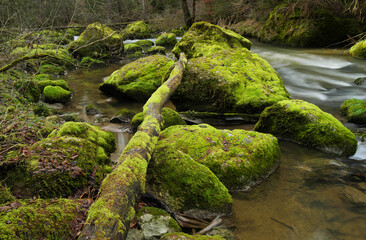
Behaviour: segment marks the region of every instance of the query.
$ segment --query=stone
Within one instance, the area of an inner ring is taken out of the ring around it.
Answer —
[[[141,21],[137,21],[127,25],[125,29],[123,29],[121,34],[123,37],[123,39],[141,39],[150,38],[151,36],[151,34],[147,24],[145,22]]]
[[[173,33],[163,33],[163,34],[159,36],[156,40],[155,44],[158,46],[174,46],[177,42],[176,35]]]
[[[124,108],[116,113],[110,120],[111,123],[126,123],[131,122],[131,121],[135,115],[135,112],[131,110],[127,109]]]
[[[353,99],[349,99],[345,101],[344,101],[340,107],[340,112],[341,114],[346,116],[348,121],[353,123],[360,124],[365,124],[366,122],[366,100]]]
[[[357,42],[355,45],[354,45],[351,47],[350,52],[351,56],[355,58],[364,59],[366,59],[366,40],[365,40]]]
[[[59,86],[46,86],[43,91],[44,97],[44,99],[46,102],[53,103],[55,102],[64,103],[70,100],[71,96],[71,95],[70,91],[68,91]]]

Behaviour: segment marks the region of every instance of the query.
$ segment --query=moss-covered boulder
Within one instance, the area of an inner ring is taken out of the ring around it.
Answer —
[[[64,74],[64,71],[67,70],[63,67],[61,67],[56,65],[50,64],[44,64],[43,66],[42,64],[38,70],[40,74],[48,74],[53,75],[55,76]]]
[[[46,102],[53,103],[57,102],[64,103],[70,100],[71,96],[71,95],[70,91],[66,90],[63,88],[59,86],[46,86],[43,91],[44,97],[44,99]]]
[[[352,46],[350,50],[350,54],[355,58],[364,59],[366,59],[366,40],[365,40],[357,42],[354,46]]]
[[[353,123],[360,124],[365,124],[366,122],[366,100],[353,99],[349,99],[342,103],[340,110],[341,114],[346,116],[348,121]]]
[[[170,108],[165,108],[165,106],[162,110],[161,115],[163,119],[162,128],[163,129],[167,128],[171,126],[178,125],[186,125],[186,123],[182,118],[177,112]],[[138,126],[142,123],[144,119],[143,112],[140,112],[133,117],[131,122],[131,126],[133,129],[137,129]]]
[[[150,40],[146,39],[144,40],[140,40],[134,43],[142,47],[149,47],[154,45],[154,42]]]
[[[83,57],[81,61],[80,60],[80,65],[83,67],[87,68],[91,68],[92,67],[105,65],[105,61],[97,59],[92,58],[87,56],[88,57]]]
[[[131,122],[131,121],[135,115],[135,112],[131,110],[124,108],[117,112],[110,120],[111,123],[126,123]]]
[[[282,100],[289,99],[289,95],[279,74],[273,69],[269,63],[258,55],[251,53],[247,48],[237,48],[218,51],[211,55],[194,58],[189,60],[181,83],[172,97],[173,102],[179,111],[195,110],[201,112],[229,112],[252,113],[260,113],[264,108]]]
[[[72,200],[66,199],[46,200],[39,199],[35,200],[17,201],[1,206],[0,219],[0,239],[8,239],[75,239],[82,226],[80,222],[85,219],[88,208],[90,204],[90,200]]]
[[[82,57],[86,57],[87,56],[95,58],[111,58],[120,55],[124,49],[123,40],[122,36],[115,32],[110,28],[98,22],[90,24],[85,30],[79,37],[78,39],[72,42],[67,46],[68,50],[74,54],[79,55]]]
[[[335,118],[331,115],[323,111],[316,106],[301,100],[286,100],[277,103],[267,108],[263,111],[257,124],[255,125],[254,130],[269,133],[314,148],[327,152],[343,156],[351,156],[356,152],[357,146],[357,140],[353,133],[345,127]]]
[[[228,189],[233,190],[242,190],[247,188],[262,180],[266,177],[278,166],[280,149],[276,138],[269,134],[264,134],[252,131],[239,130],[239,129],[231,131],[227,130],[220,130],[206,124],[189,126],[175,126],[168,128],[162,132],[153,157],[155,162],[170,158],[170,153],[173,156],[180,156],[184,159],[190,159],[206,166],[213,172]]]
[[[43,91],[46,86],[58,86],[68,91],[71,89],[68,86],[68,85],[65,80],[61,79],[55,80],[51,80],[47,79],[49,80],[44,80],[36,81],[37,84],[41,91]]]
[[[183,52],[186,54],[187,58],[192,58],[210,55],[218,51],[222,50],[238,48],[240,49],[245,48],[250,49],[252,44],[249,40],[238,34],[234,32],[206,22],[198,22],[193,24],[189,31],[185,33],[181,40],[177,43],[172,51],[178,59],[180,53]]]
[[[170,72],[170,68],[175,62],[166,56],[158,55],[154,55],[139,59],[131,63],[125,65],[120,69],[112,73],[112,74],[104,83],[99,86],[100,90],[120,98],[131,98],[140,101],[146,101],[151,95],[169,76]]]
[[[142,47],[140,45],[133,43],[129,43],[131,44],[126,44],[125,46],[125,50],[124,50],[126,54],[134,53],[138,52],[142,52]]]
[[[163,34],[159,36],[156,40],[155,44],[158,46],[174,46],[177,42],[176,35],[173,33],[163,33]]]
[[[36,195],[43,197],[67,197],[79,191],[83,191],[87,188],[93,189],[97,189],[102,179],[105,172],[110,170],[110,162],[109,155],[116,149],[115,144],[114,133],[103,131],[86,123],[67,122],[58,129],[52,132],[49,136],[27,148],[19,158],[19,165],[16,169],[7,171],[5,176],[7,184],[15,191],[20,192],[25,196],[30,197]]]
[[[191,235],[184,233],[169,233],[162,236],[161,240],[224,240],[226,239],[221,236],[216,236],[198,235]]]
[[[127,25],[125,29],[123,29],[121,35],[122,35],[124,39],[142,39],[151,37],[151,34],[147,24],[143,21],[137,21]]]
[[[165,54],[166,50],[166,48],[162,46],[154,46],[150,48],[145,52],[148,54]]]

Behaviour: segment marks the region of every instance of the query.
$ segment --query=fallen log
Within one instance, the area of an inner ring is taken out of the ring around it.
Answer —
[[[145,191],[145,183],[147,167],[160,133],[162,121],[161,110],[164,104],[170,97],[178,86],[182,78],[187,60],[183,52],[179,60],[170,74],[170,78],[154,92],[143,107],[144,119],[138,130],[128,144],[122,153],[115,168],[103,181],[100,190],[98,199],[91,205],[85,225],[79,239],[92,239],[96,240],[101,239],[126,239],[129,226],[135,215],[135,205],[139,194]]]

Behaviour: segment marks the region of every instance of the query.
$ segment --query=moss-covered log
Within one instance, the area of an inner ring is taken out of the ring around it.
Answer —
[[[125,148],[118,161],[116,168],[103,181],[99,197],[89,210],[88,217],[85,226],[79,239],[125,239],[127,235],[128,229],[131,221],[134,217],[135,213],[134,205],[139,194],[144,191],[147,166],[159,137],[162,122],[161,111],[164,104],[174,92],[182,78],[185,66],[187,60],[183,52],[170,75],[170,78],[160,87],[155,91],[143,107],[144,119],[137,132]]]

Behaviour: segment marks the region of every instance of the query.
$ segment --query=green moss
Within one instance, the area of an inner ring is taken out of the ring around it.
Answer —
[[[55,80],[51,80],[47,79],[49,80],[40,80],[36,82],[41,91],[43,91],[46,86],[58,86],[68,91],[71,89],[68,86],[68,85],[65,80],[61,79]]]
[[[266,107],[271,105],[276,102],[290,98],[281,78],[277,72],[271,67],[269,63],[258,55],[252,53],[245,48],[238,48],[219,51],[206,56],[192,59],[189,60],[181,83],[172,97],[173,102],[179,111],[193,110],[203,112],[222,112],[259,113]]]
[[[366,102],[365,100],[353,99],[349,99],[342,103],[340,110],[341,114],[346,116],[348,121],[351,122],[359,124],[365,124],[366,122]]]
[[[166,50],[165,47],[161,46],[154,46],[150,48],[145,52],[148,54],[165,54]]]
[[[45,101],[53,103],[54,102],[59,102],[63,103],[69,101],[71,97],[71,95],[70,91],[68,91],[59,86],[46,86],[43,91]]]
[[[199,240],[222,240],[226,239],[220,236],[216,236],[198,235],[191,235],[184,233],[169,233],[162,236],[161,240]]]
[[[163,33],[163,34],[159,36],[156,40],[155,44],[158,46],[174,46],[177,42],[176,35],[173,33]]]
[[[97,127],[91,125],[87,123],[77,122],[66,122],[58,129],[52,132],[48,137],[53,137],[72,136],[85,139],[91,142],[96,144],[101,147],[109,154],[116,150],[114,133],[101,130]]]
[[[273,105],[265,109],[262,113],[258,122],[254,128],[257,131],[266,132],[303,144],[307,146],[343,156],[350,156],[355,153],[357,146],[357,141],[353,133],[345,127],[335,118],[331,115],[321,110],[315,105],[299,100],[284,100]]]
[[[151,95],[166,79],[170,68],[175,62],[165,56],[157,55],[150,56],[139,59],[131,63],[125,65],[120,69],[114,72],[104,83],[99,86],[99,89],[103,91],[118,97],[132,98],[139,101],[146,101]]]
[[[74,53],[83,57],[89,56],[95,58],[111,58],[121,53],[124,49],[123,40],[122,36],[116,33],[108,27],[100,23],[96,22],[97,23],[90,24],[85,30],[79,37],[78,39],[70,43],[67,47],[69,51]],[[105,39],[102,41],[100,40]]]
[[[12,201],[15,201],[15,197],[12,194],[9,188],[2,186],[0,186],[0,204],[4,204]]]
[[[218,130],[206,124],[192,126],[174,126],[167,129],[161,133],[160,138],[153,157],[165,154],[169,158],[167,151],[174,151],[179,152],[200,163],[208,167],[220,180],[229,190],[242,190],[247,188],[262,180],[278,166],[279,160],[279,147],[276,138],[269,134],[263,134],[255,132],[242,130],[235,130],[231,131],[225,130]]]
[[[172,51],[178,59],[180,53],[183,52],[186,54],[187,58],[192,58],[204,56],[208,55],[221,50],[238,48],[240,49],[245,48],[250,49],[252,43],[247,39],[234,32],[206,22],[198,22],[193,24],[191,28],[184,35],[181,40],[177,43]]]
[[[37,102],[40,100],[40,96],[41,92],[36,81],[20,79],[20,80],[15,81],[14,86],[20,94],[22,94],[24,98],[25,98],[32,102]]]
[[[353,57],[362,59],[366,59],[366,40],[365,40],[357,42],[354,46],[353,44],[352,48],[351,46],[350,53]]]
[[[162,110],[162,114],[161,114],[163,119],[162,128],[163,129],[167,128],[174,125],[186,125],[186,123],[177,112],[169,108],[165,108],[165,106]],[[131,126],[135,129],[143,122],[144,118],[142,111],[134,116],[131,122]]]
[[[33,79],[33,80],[37,81],[44,80],[50,80],[53,78],[48,74],[38,74],[34,76]]]
[[[142,52],[142,47],[140,45],[133,43],[129,43],[131,44],[126,44],[125,46],[125,50],[124,50],[126,54],[140,52]]]
[[[39,73],[42,74],[61,75],[64,73],[65,69],[65,68],[57,66],[50,64],[44,64],[46,65],[42,65],[39,69]]]
[[[81,66],[85,67],[90,68],[94,66],[101,65],[105,65],[105,61],[92,58],[87,56],[88,57],[83,57],[80,63],[81,65]]]
[[[46,106],[46,105],[42,103],[37,103],[39,104],[34,104],[33,106],[33,110],[34,114],[38,116],[42,116],[46,117],[51,115],[52,114],[52,110]]]
[[[136,216],[136,218],[138,221],[140,217],[146,214],[149,214],[153,216],[153,219],[156,219],[162,216],[169,216],[169,225],[168,225],[171,230],[171,232],[181,232],[181,229],[179,225],[176,220],[173,219],[170,215],[170,214],[163,210],[158,208],[152,207],[144,207],[140,209]]]
[[[87,202],[83,200],[70,200],[66,199],[50,200],[44,200],[38,199],[36,200],[16,202],[15,203],[18,207],[14,208],[8,205],[2,207],[7,207],[8,211],[2,211],[0,215],[0,239],[72,239],[76,233],[72,226],[79,220],[85,218],[81,212],[86,210]]]
[[[135,112],[129,109],[124,108],[119,111],[111,118],[110,122],[115,123],[120,123],[131,122],[131,121],[135,115]]]
[[[155,45],[153,44],[155,43],[150,40],[146,40],[148,39],[144,40],[140,40],[134,43],[142,47],[147,47]]]
[[[142,39],[151,37],[151,34],[148,27],[146,23],[142,21],[137,21],[127,25],[125,29],[123,29],[121,35],[122,35],[124,39]]]

